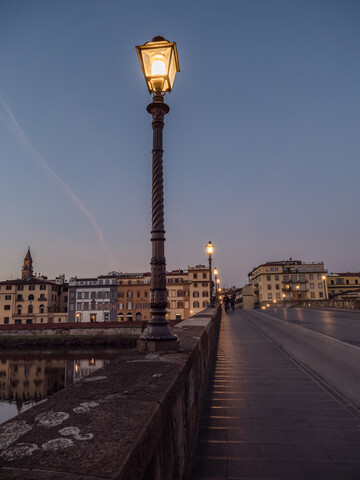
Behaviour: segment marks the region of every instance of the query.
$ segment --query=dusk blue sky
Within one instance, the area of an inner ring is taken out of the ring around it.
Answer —
[[[27,246],[31,246],[36,272],[53,277],[61,273],[71,276],[96,276],[114,270],[126,272],[149,271],[151,216],[151,155],[152,141],[151,116],[145,111],[150,99],[134,48],[158,35],[177,42],[181,72],[177,75],[172,93],[165,96],[171,110],[165,119],[164,144],[166,256],[168,270],[207,263],[205,244],[210,240],[215,244],[214,263],[224,284],[243,286],[252,267],[267,261],[295,258],[305,261],[324,261],[329,272],[360,271],[359,183],[360,179],[360,5],[359,1],[195,0],[190,1],[0,0],[0,203],[1,219],[0,280],[19,276]]]

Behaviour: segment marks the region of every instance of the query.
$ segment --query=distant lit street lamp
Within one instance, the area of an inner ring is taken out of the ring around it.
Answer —
[[[324,288],[324,299],[326,299],[326,275],[323,275],[322,277]]]
[[[213,307],[214,305],[213,293],[212,280],[212,255],[214,251],[214,246],[210,240],[209,242],[206,246],[206,250],[209,256],[208,258],[209,262],[209,288],[210,302],[210,306]]]
[[[217,279],[218,272],[216,268],[215,267],[213,271],[214,275],[215,289],[215,299],[217,300],[218,289],[218,285],[217,283],[218,277]]]
[[[164,103],[164,94],[172,90],[176,73],[180,71],[176,43],[169,42],[162,37],[158,36],[151,41],[136,47],[142,71],[150,94],[153,94],[153,102],[147,106],[147,110],[152,116],[153,139],[152,162],[152,226],[151,237],[152,247],[151,270],[151,318],[145,331],[141,336],[141,340],[155,341],[154,349],[159,350],[163,348],[176,348],[177,336],[171,332],[166,317],[167,300],[166,273],[164,215],[163,170],[163,139],[164,117],[170,110],[168,105]],[[159,340],[159,346],[155,345]]]
[[[283,299],[283,308],[285,308],[285,299],[286,295],[284,294],[282,295]]]
[[[298,299],[302,298],[301,297],[301,294],[299,290],[300,290],[300,286],[298,284],[296,287],[298,294]]]

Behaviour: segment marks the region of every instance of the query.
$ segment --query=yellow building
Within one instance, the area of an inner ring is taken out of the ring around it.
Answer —
[[[331,273],[327,278],[327,286],[330,298],[339,295],[354,293],[360,289],[360,272],[356,273],[346,272],[348,273]]]
[[[253,269],[249,274],[250,282],[254,286],[255,303],[255,307],[265,307],[269,305],[279,304],[294,303],[305,300],[322,300],[328,298],[326,283],[326,270],[323,262],[315,262],[307,263],[297,260],[291,260],[285,261],[280,261],[268,262]]]
[[[63,276],[59,277],[55,280],[48,280],[47,277],[34,277],[33,272],[31,253],[29,248],[24,260],[22,271],[22,279],[9,280],[0,282],[0,324],[18,324],[16,325],[26,324],[63,322],[67,322],[67,292],[68,288]]]

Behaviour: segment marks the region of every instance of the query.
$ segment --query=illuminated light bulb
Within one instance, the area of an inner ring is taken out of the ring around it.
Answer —
[[[152,76],[157,75],[165,75],[165,64],[163,60],[158,58],[156,58],[152,63]]]

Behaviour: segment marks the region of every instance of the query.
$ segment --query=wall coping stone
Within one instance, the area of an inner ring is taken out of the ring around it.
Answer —
[[[164,473],[165,468],[175,478],[183,478],[187,461],[187,445],[195,434],[194,425],[201,401],[201,391],[206,386],[207,369],[216,335],[216,326],[220,319],[220,310],[210,309],[208,318],[192,318],[179,323],[175,328],[180,341],[180,351],[172,353],[140,353],[135,349],[124,352],[118,359],[86,378],[57,393],[11,420],[0,426],[0,479],[55,480],[105,479],[132,480],[163,478],[170,479],[169,473]],[[177,446],[170,448],[169,432]],[[182,432],[184,423],[190,432]],[[159,476],[159,467],[163,476]],[[160,469],[159,462],[163,462]]]

